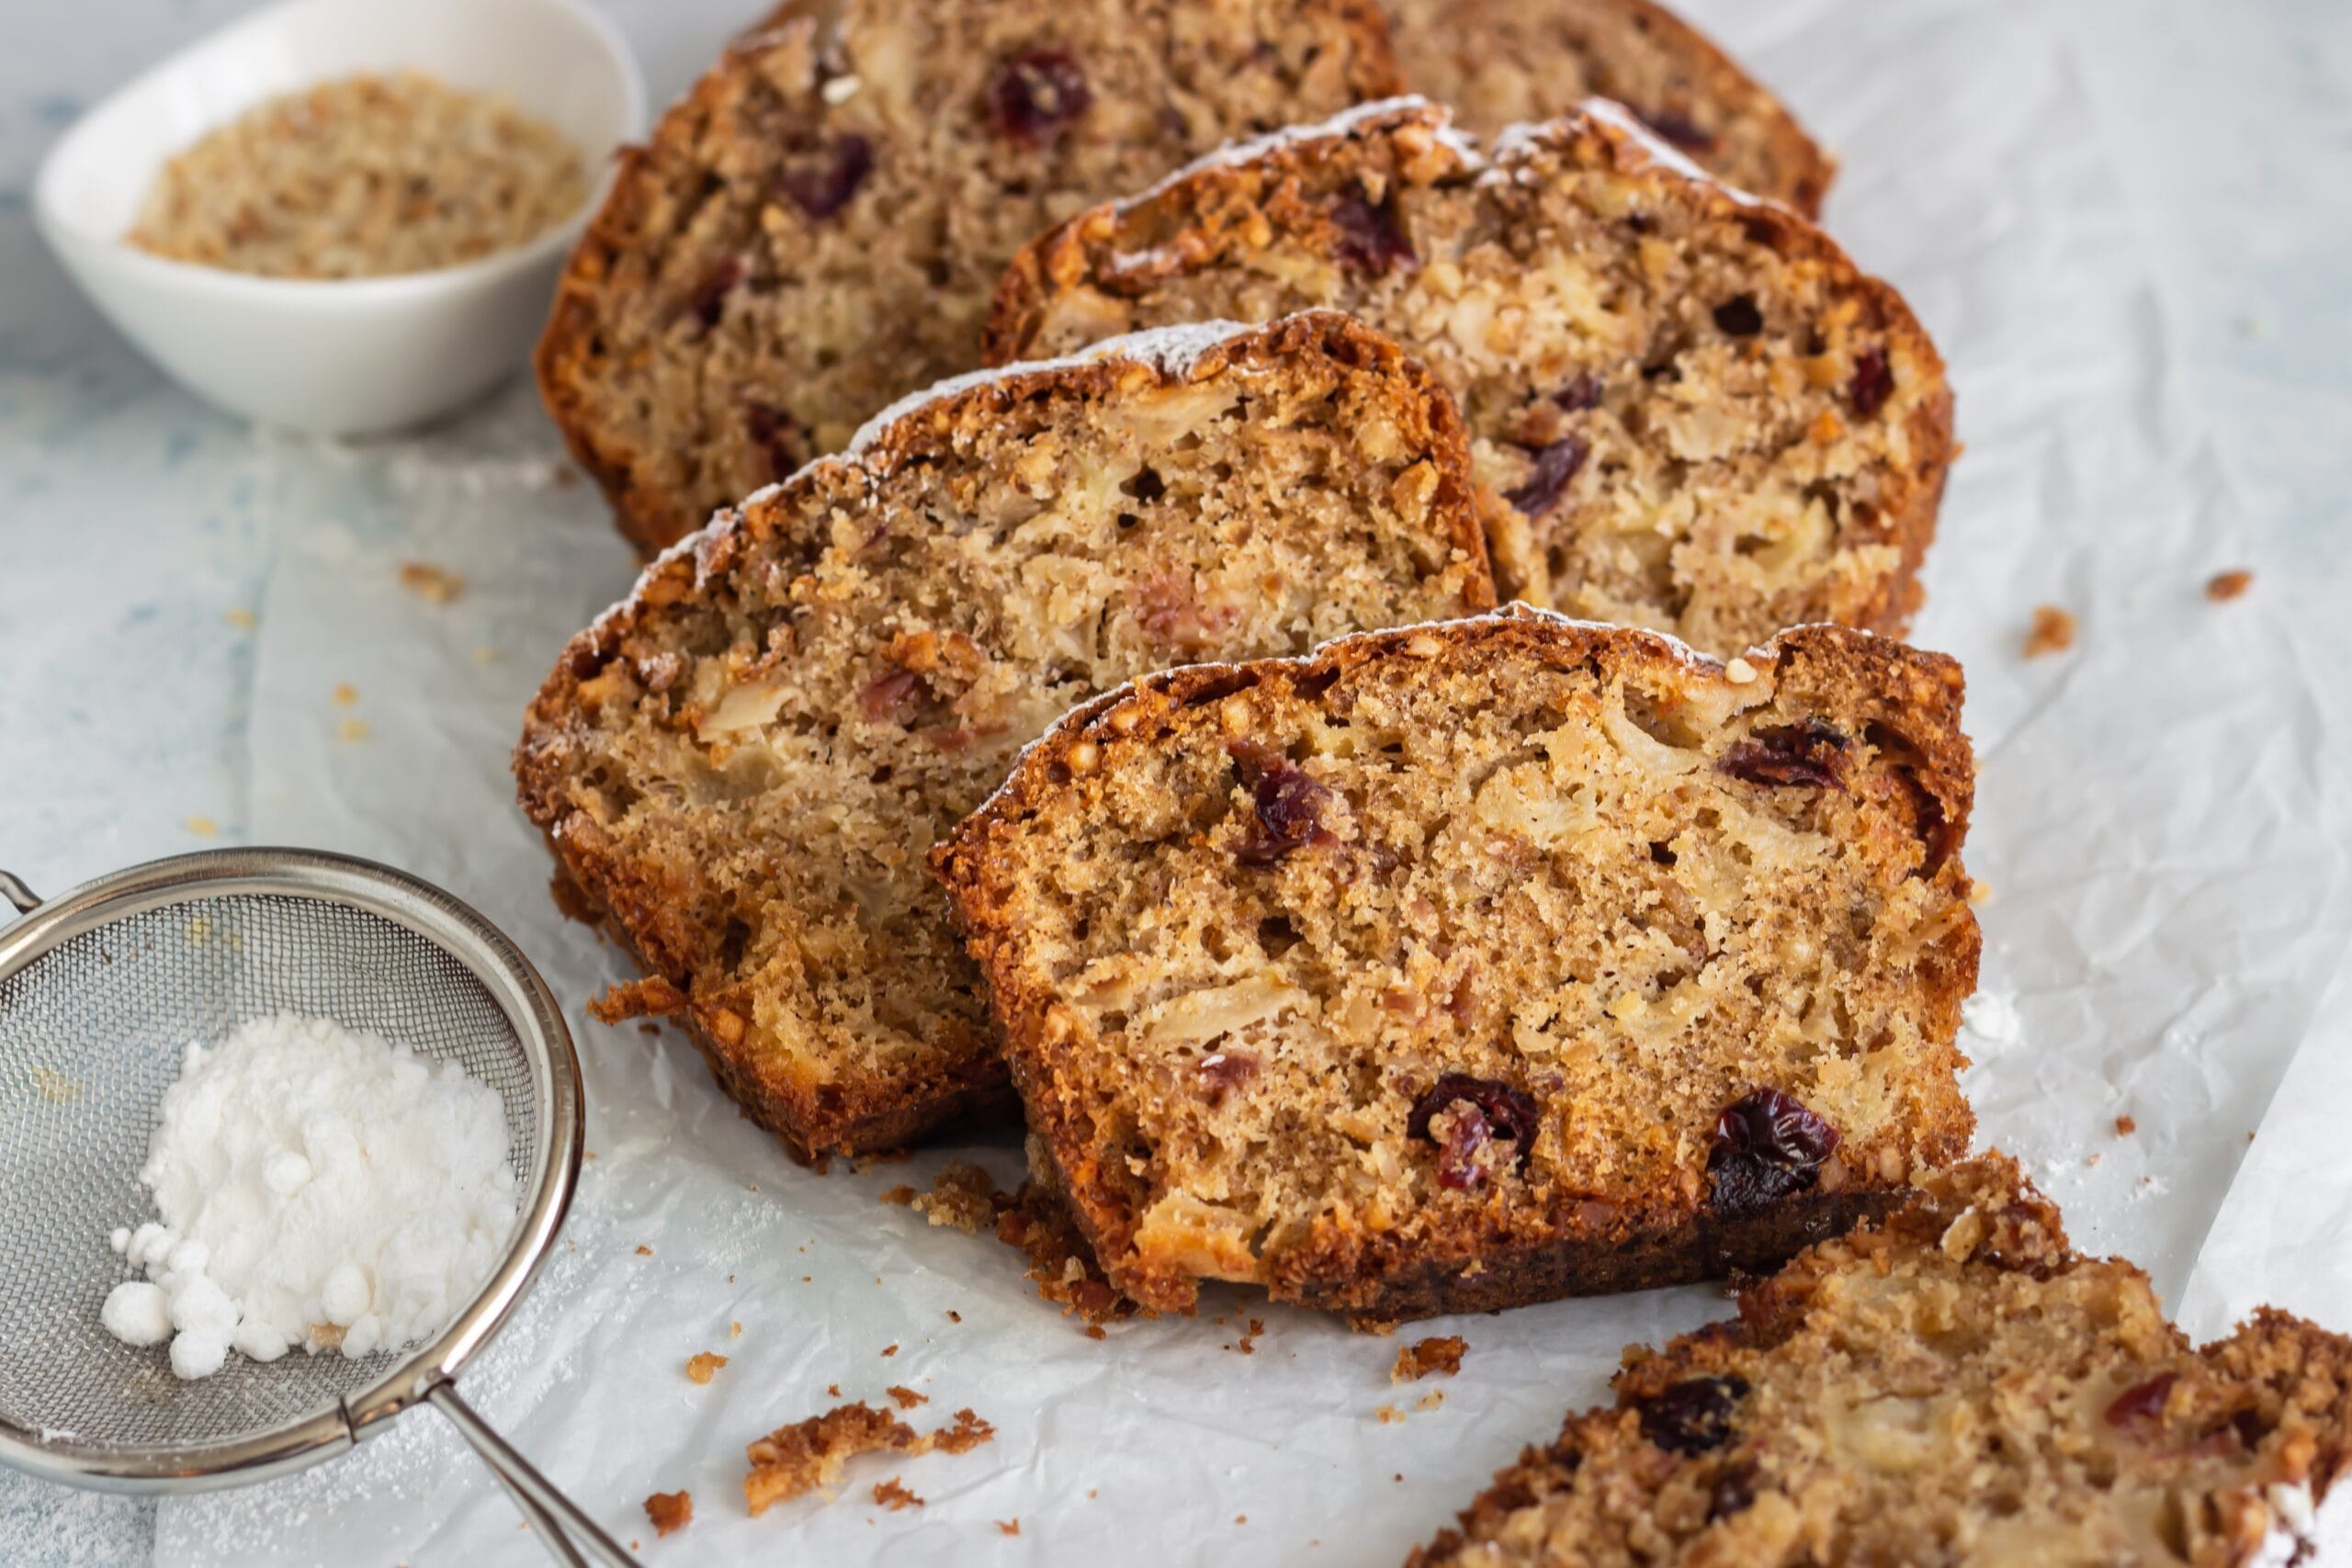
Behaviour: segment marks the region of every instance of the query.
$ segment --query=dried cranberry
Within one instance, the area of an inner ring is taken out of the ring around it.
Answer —
[[[1331,795],[1329,789],[1272,749],[1249,742],[1235,742],[1228,748],[1251,792],[1257,825],[1235,852],[1238,861],[1250,866],[1269,866],[1305,845],[1332,843],[1332,835],[1321,826],[1321,814]]]
[[[1715,138],[1679,110],[1658,109],[1636,114],[1638,118],[1655,134],[1670,144],[1686,152],[1702,152],[1712,150],[1716,144]]]
[[[1531,1156],[1542,1117],[1534,1102],[1526,1093],[1507,1084],[1465,1074],[1446,1073],[1417,1100],[1408,1115],[1408,1136],[1434,1142],[1431,1124],[1441,1112],[1454,1110],[1451,1131],[1440,1152],[1438,1177],[1441,1186],[1460,1191],[1475,1188],[1484,1176],[1475,1156],[1496,1136],[1508,1139],[1515,1145],[1515,1163],[1522,1170]]]
[[[1718,770],[1731,776],[1760,785],[1843,789],[1849,737],[1819,718],[1808,717],[1794,725],[1759,728],[1749,738],[1735,743],[1717,762]]]
[[[1340,198],[1331,209],[1330,217],[1340,236],[1335,251],[1342,263],[1357,270],[1383,276],[1396,269],[1409,272],[1418,268],[1418,257],[1409,240],[1390,213],[1360,193]]]
[[[1554,402],[1563,410],[1573,412],[1592,409],[1600,403],[1603,389],[1601,382],[1589,372],[1580,372],[1552,395]]]
[[[1713,318],[1719,330],[1731,336],[1738,338],[1753,337],[1762,330],[1763,319],[1752,296],[1742,294],[1717,305],[1713,311]]]
[[[2177,1381],[2177,1374],[2165,1371],[2127,1388],[2116,1396],[2106,1408],[2104,1417],[2108,1425],[2120,1427],[2140,1423],[2150,1423],[2161,1420],[2171,1390]]]
[[[1748,1382],[1736,1375],[1696,1377],[1672,1384],[1640,1407],[1639,1424],[1645,1438],[1658,1447],[1690,1457],[1721,1447],[1732,1438],[1736,1403],[1748,1393]]]
[[[1850,403],[1856,414],[1863,418],[1874,417],[1889,400],[1895,388],[1894,378],[1883,351],[1872,349],[1857,356],[1849,392]]]
[[[799,467],[792,450],[800,429],[788,413],[764,402],[750,401],[745,404],[744,416],[747,434],[767,458],[773,478],[781,479]]]
[[[1743,1512],[1754,1504],[1758,1468],[1753,1461],[1743,1461],[1725,1468],[1718,1476],[1710,1491],[1708,1519],[1712,1522]]]
[[[1256,1075],[1261,1066],[1255,1057],[1243,1052],[1225,1048],[1204,1057],[1197,1064],[1197,1070],[1202,1079],[1210,1086],[1209,1095],[1212,1104],[1220,1103],[1227,1093]]]
[[[723,315],[725,299],[743,277],[744,265],[741,256],[729,255],[717,263],[705,276],[691,297],[690,309],[705,330],[716,327]]]
[[[913,712],[928,693],[921,675],[899,668],[876,678],[863,688],[859,697],[860,709],[865,718],[876,722],[890,720],[903,723]]]
[[[991,124],[1000,134],[1026,148],[1045,148],[1057,142],[1067,127],[1090,108],[1094,99],[1083,70],[1074,54],[1059,49],[1034,49],[999,62],[988,88]]]
[[[1811,1188],[1817,1181],[1819,1168],[1841,1141],[1837,1131],[1793,1098],[1775,1089],[1759,1088],[1729,1106],[1719,1116],[1708,1161],[1715,1209],[1735,1215],[1761,1209],[1784,1197]]]
[[[1588,443],[1576,435],[1567,435],[1544,446],[1533,454],[1533,471],[1525,483],[1506,493],[1505,500],[1521,513],[1535,519],[1545,515],[1556,506],[1562,492],[1589,455]]]
[[[845,134],[819,154],[789,165],[776,176],[775,186],[810,220],[821,220],[834,216],[849,202],[875,167],[871,143],[862,135]]]

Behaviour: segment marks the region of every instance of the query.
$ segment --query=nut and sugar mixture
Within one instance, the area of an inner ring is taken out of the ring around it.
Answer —
[[[498,97],[452,88],[419,73],[355,75],[269,99],[208,134],[166,164],[151,188],[127,241],[158,256],[238,272],[298,279],[346,279],[428,271],[470,262],[524,243],[567,219],[586,202],[590,183],[582,152],[551,126]]]

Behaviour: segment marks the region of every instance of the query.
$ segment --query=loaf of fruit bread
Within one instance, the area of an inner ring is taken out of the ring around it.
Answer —
[[[2352,1461],[2352,1341],[2267,1308],[2224,1339],[2196,1348],[2165,1319],[2146,1276],[2126,1262],[2076,1256],[2054,1211],[2006,1156],[1992,1154],[1925,1179],[1920,1198],[1884,1223],[1808,1248],[1779,1274],[1741,1291],[1738,1317],[1626,1359],[1614,1407],[1570,1416],[1555,1443],[1528,1450],[1446,1532],[1410,1559],[1411,1568],[1625,1568],[1666,1564],[1787,1568],[1834,1563],[1935,1568],[2021,1564],[2233,1568],[2316,1562],[2315,1507]]]
[[[1104,345],[1081,359],[953,381],[884,415],[847,450],[757,494],[651,566],[629,598],[573,640],[531,707],[514,762],[524,807],[547,831],[563,869],[650,972],[605,1011],[681,1012],[731,1094],[808,1155],[887,1148],[1003,1093],[1003,1072],[975,976],[923,863],[932,842],[1000,784],[1018,750],[1073,705],[1138,673],[1189,660],[1295,652],[1350,629],[1476,612],[1494,604],[1470,493],[1465,440],[1450,399],[1394,345],[1349,319],[1323,312],[1266,326],[1185,328]]]
[[[791,0],[744,38],[660,121],[647,146],[625,151],[614,186],[565,271],[537,359],[546,405],[632,538],[647,549],[666,546],[748,492],[838,448],[865,419],[898,397],[978,365],[989,290],[1020,243],[1089,203],[1136,188],[1231,137],[1325,115],[1398,88],[1381,17],[1369,0]]]
[[[1582,616],[1647,626],[1724,656],[1788,626],[1825,620],[1896,634],[1907,624],[1953,447],[1951,397],[1937,351],[1894,290],[1861,274],[1826,235],[1789,211],[1751,202],[1705,178],[1608,105],[1505,134],[1487,152],[1451,130],[1444,108],[1405,99],[1208,158],[1135,200],[1092,209],[1023,248],[1001,287],[989,341],[993,359],[1057,352],[1119,331],[1203,317],[1259,320],[1315,304],[1348,310],[1419,354],[1461,401],[1472,431],[1498,581],[1506,595]]]
[[[1701,33],[1651,0],[1387,0],[1393,45],[1413,90],[1456,107],[1468,130],[1483,134],[1569,112],[1588,97],[1600,96],[1628,106],[1653,132],[1730,185],[1815,217],[1835,175],[1835,164],[1777,99]]]
[[[1306,657],[1159,673],[1073,713],[1028,752],[1003,789],[933,854],[985,975],[1048,1182],[1069,1200],[1111,1282],[1149,1308],[1189,1311],[1202,1280],[1239,1280],[1371,1324],[1758,1269],[1882,1207],[1917,1170],[1960,1157],[1972,1128],[1953,1043],[1981,945],[1959,853],[1973,785],[1952,661],[1845,627],[1802,627],[1722,666],[1657,635],[1514,606],[1502,614],[1342,638]]]

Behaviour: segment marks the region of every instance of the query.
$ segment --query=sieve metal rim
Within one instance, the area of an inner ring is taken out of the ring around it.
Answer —
[[[584,1139],[584,1093],[576,1049],[560,1009],[536,968],[504,933],[464,901],[406,873],[358,857],[309,849],[257,847],[202,852],[146,863],[94,880],[34,908],[0,931],[0,981],[5,981],[62,943],[115,921],[193,898],[259,894],[300,897],[356,908],[401,926],[457,960],[486,989],[510,1020],[531,1067],[538,1134],[529,1179],[519,1199],[517,1228],[497,1269],[444,1330],[382,1376],[307,1418],[218,1443],[156,1452],[50,1439],[0,1414],[0,1462],[48,1479],[86,1488],[143,1494],[187,1493],[243,1484],[290,1472],[341,1453],[410,1405],[426,1401],[501,1327],[544,1264],[575,1190]],[[0,886],[13,900],[23,886],[7,877]]]

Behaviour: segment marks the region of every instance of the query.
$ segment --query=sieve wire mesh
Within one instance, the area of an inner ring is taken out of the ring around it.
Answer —
[[[136,1271],[109,1247],[108,1231],[154,1217],[149,1194],[138,1180],[164,1090],[178,1077],[188,1042],[216,1043],[240,1023],[283,1009],[327,1017],[461,1065],[503,1097],[518,1193],[529,1191],[539,1133],[531,1061],[514,1023],[476,976],[436,943],[382,916],[324,898],[281,893],[191,894],[67,939],[0,982],[0,1416],[95,1447],[164,1454],[262,1434],[313,1417],[397,1366],[407,1349],[356,1359],[295,1350],[266,1366],[235,1355],[215,1377],[184,1384],[169,1371],[166,1344],[141,1350],[119,1343],[99,1325],[99,1308],[108,1290]]]

